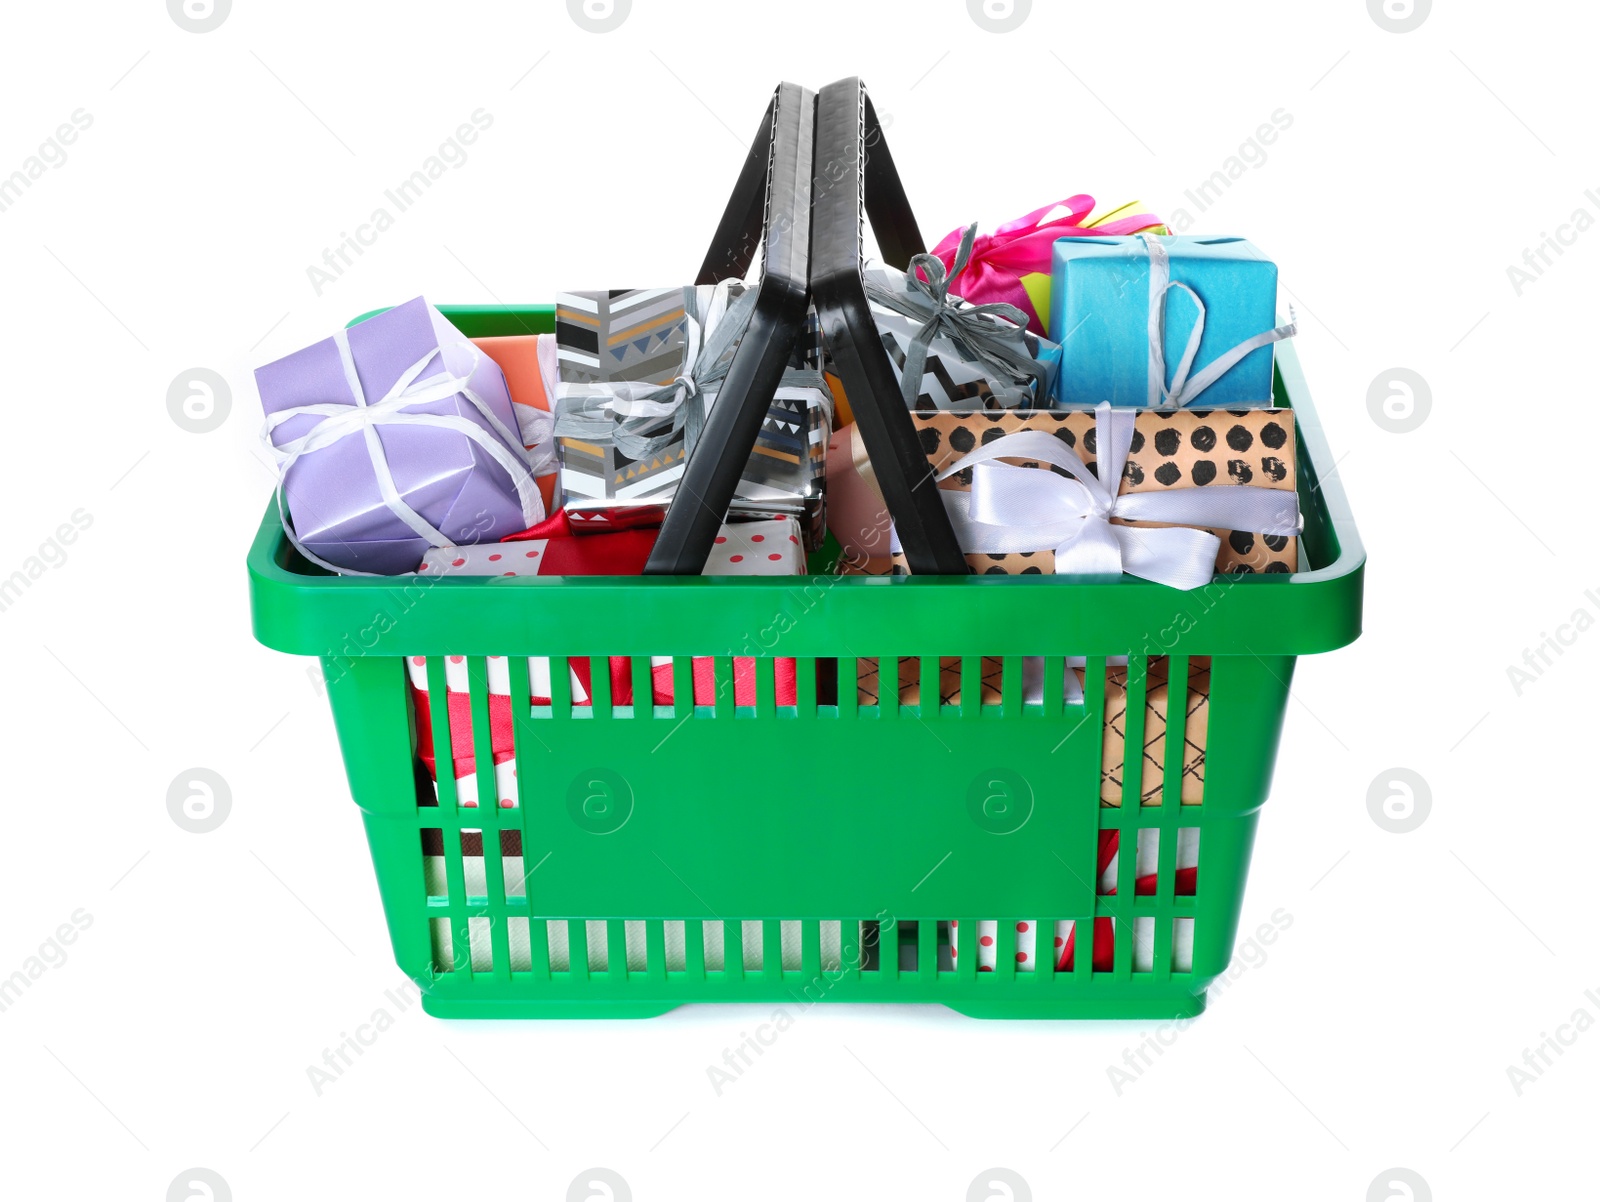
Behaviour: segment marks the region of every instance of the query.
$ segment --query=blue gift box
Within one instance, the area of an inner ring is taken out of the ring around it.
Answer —
[[[1292,326],[1275,329],[1277,268],[1247,240],[1235,237],[1157,236],[1136,235],[1119,237],[1066,237],[1054,242],[1049,333],[1064,348],[1057,399],[1065,407],[1093,406],[1102,402],[1129,407],[1167,406],[1201,397],[1208,408],[1255,407],[1272,404],[1273,342],[1294,332]],[[1158,383],[1151,353],[1151,305],[1166,305],[1164,336],[1160,339],[1164,372]],[[1202,335],[1185,383],[1177,380],[1186,349],[1204,305]],[[1179,382],[1186,388],[1175,399],[1161,395]],[[1220,368],[1221,374],[1198,394],[1194,388]],[[1259,343],[1247,352],[1234,351],[1253,339]],[[1161,296],[1152,298],[1152,270]]]

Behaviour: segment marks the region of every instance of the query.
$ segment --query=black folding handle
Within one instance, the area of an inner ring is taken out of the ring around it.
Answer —
[[[763,262],[753,312],[671,502],[644,573],[690,575],[701,573],[734,495],[806,317],[811,229],[810,193],[815,141],[815,93],[793,83],[780,84],[744,165],[697,281],[709,285],[748,270],[757,240],[763,241]]]
[[[968,575],[968,568],[869,308],[862,275],[862,214],[864,209],[886,262],[903,270],[925,247],[869,98],[859,78],[852,77],[824,86],[818,95],[813,193],[815,225],[812,231],[811,288],[826,345],[843,384],[911,573]]]

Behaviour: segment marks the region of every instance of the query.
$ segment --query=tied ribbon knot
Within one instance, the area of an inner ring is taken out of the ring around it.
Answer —
[[[686,340],[683,371],[663,386],[639,380],[557,385],[557,397],[566,402],[554,424],[555,436],[612,445],[633,461],[651,458],[681,440],[686,454],[692,453],[704,428],[707,412],[731,366],[733,349],[748,328],[759,292],[748,288],[730,304],[726,298],[737,281],[729,280],[716,284],[702,316],[692,288],[686,290]],[[819,370],[785,368],[778,387],[827,389]]]
[[[998,302],[973,305],[950,292],[951,283],[969,262],[977,229],[974,222],[963,233],[950,270],[936,254],[926,253],[913,256],[901,287],[890,287],[875,276],[864,281],[870,302],[922,323],[907,345],[901,371],[902,396],[908,408],[916,408],[931,342],[942,336],[954,344],[964,360],[978,364],[989,378],[998,382],[1044,379],[1045,369],[1035,358],[1026,341],[1028,314],[1014,304]]]
[[[449,342],[432,349],[405,370],[380,400],[369,401],[359,377],[345,329],[333,335],[354,404],[323,402],[281,410],[267,417],[260,436],[278,465],[276,501],[283,528],[292,545],[307,561],[337,574],[370,576],[377,574],[331,564],[308,549],[298,537],[286,511],[285,490],[290,471],[300,458],[356,434],[362,436],[384,504],[410,529],[434,548],[455,544],[406,502],[393,478],[377,429],[385,425],[425,426],[460,434],[473,442],[504,470],[515,488],[524,519],[530,526],[544,519],[544,504],[532,476],[555,470],[550,415],[541,412],[531,422],[536,450],[525,451],[522,436],[513,433],[470,385],[472,374],[488,358],[470,341]],[[490,429],[460,415],[419,413],[414,409],[456,396],[464,397]],[[321,419],[309,432],[280,446],[271,437],[279,426],[302,415]],[[449,355],[460,352],[466,359],[460,371],[448,367]],[[424,378],[422,372],[437,357],[445,367]]]
[[[980,235],[973,241],[968,258],[960,265],[955,264],[964,235],[961,229],[952,230],[931,252],[949,268],[952,282],[959,279],[958,294],[972,298],[997,298],[1012,303],[1028,315],[1028,328],[1038,335],[1045,330],[1019,277],[1025,274],[1050,272],[1052,245],[1057,238],[1071,236],[1123,236],[1161,227],[1158,218],[1148,214],[1118,216],[1136,205],[1128,205],[1086,225],[1095,205],[1094,197],[1081,193],[1045,206],[997,228],[993,234]],[[1044,218],[1057,210],[1065,211],[1048,221]]]
[[[1290,306],[1290,322],[1247,339],[1219,355],[1200,371],[1190,375],[1205,327],[1206,307],[1197,293],[1187,285],[1171,280],[1170,261],[1166,246],[1159,237],[1141,233],[1139,237],[1147,249],[1150,263],[1149,284],[1147,403],[1148,407],[1175,409],[1189,404],[1249,354],[1256,350],[1293,336],[1298,332],[1295,310]],[[1196,319],[1170,385],[1166,384],[1165,337],[1169,297],[1174,290],[1187,294],[1196,308]]]
[[[1136,410],[1118,409],[1102,402],[1095,412],[1099,476],[1062,440],[1042,430],[1022,430],[996,439],[960,458],[938,474],[941,481],[971,467],[971,491],[940,490],[960,546],[968,553],[1008,554],[1054,550],[1056,574],[1078,577],[1118,577],[1126,573],[1181,589],[1196,589],[1212,580],[1221,540],[1202,526],[1286,537],[1300,533],[1299,500],[1294,492],[1247,485],[1228,485],[1117,495],[1132,440]],[[1000,458],[1021,458],[1056,467],[1068,474],[1001,463]],[[1122,520],[1173,524],[1157,528],[1122,525]]]

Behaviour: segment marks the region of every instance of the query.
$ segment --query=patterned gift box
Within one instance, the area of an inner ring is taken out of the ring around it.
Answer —
[[[1284,491],[1287,505],[1294,503],[1296,454],[1293,416],[1289,410],[1140,410],[1133,416],[1133,437],[1118,491],[1119,496],[1248,485]],[[1042,429],[1076,452],[1091,469],[1096,466],[1098,428],[1095,411],[989,412],[978,414],[919,414],[912,416],[932,469],[942,471],[979,446],[1020,431]],[[1289,573],[1298,569],[1298,539],[1291,535],[1266,535],[1206,527],[1221,540],[1215,570],[1222,574]],[[987,574],[1052,574],[1056,569],[1054,550],[966,555],[973,572]],[[940,481],[940,489],[964,492],[971,489],[971,467]],[[1001,462],[1031,468],[1041,467],[1035,459],[1005,458]],[[892,552],[892,571],[907,571],[902,553]],[[1118,520],[1118,525],[1158,525]]]
[[[1141,806],[1160,806],[1170,699],[1169,660],[1165,657],[1150,657],[1147,678],[1139,793]],[[1203,799],[1211,669],[1209,656],[1190,659],[1188,686],[1185,695],[1183,759],[1181,766],[1180,804],[1199,805]],[[1121,807],[1124,791],[1128,688],[1128,669],[1124,666],[1111,666],[1107,669],[1102,767],[1101,800],[1103,807]],[[1081,684],[1084,670],[1073,669]]]
[[[676,491],[704,411],[714,404],[718,385],[734,354],[736,339],[707,363],[702,351],[747,292],[742,282],[730,281],[724,285],[560,294],[557,303],[557,414],[562,493],[576,520],[605,524],[607,510],[650,506],[662,512]],[[817,370],[818,345],[814,326],[792,351],[789,376],[773,396],[730,512],[748,515],[805,515],[809,529],[820,515],[825,452],[831,425],[831,397]],[[591,428],[579,436],[570,419],[595,415],[598,405],[630,402],[653,390],[663,390],[653,401],[660,414],[630,419],[630,432],[649,440],[648,449],[630,455],[613,430]],[[697,372],[708,379],[698,396],[676,391],[671,385]],[[676,417],[669,410],[684,407]]]
[[[640,529],[546,538],[518,538],[514,541],[430,549],[417,570],[421,574],[432,576],[640,575],[658,534],[656,529]],[[701,575],[710,576],[763,576],[804,574],[806,565],[799,524],[792,518],[779,517],[771,520],[727,523],[720,528]]]
[[[1057,344],[992,315],[976,317],[976,308],[952,295],[942,303],[954,313],[974,315],[961,319],[972,330],[987,329],[989,338],[1005,345],[1007,355],[1005,364],[980,355],[969,340],[952,330],[948,321],[929,342],[917,392],[908,407],[920,412],[973,412],[990,409],[1027,409],[1045,404],[1053,394],[1060,365],[1061,348]],[[903,391],[907,356],[934,305],[904,273],[876,266],[863,273],[879,338]]]

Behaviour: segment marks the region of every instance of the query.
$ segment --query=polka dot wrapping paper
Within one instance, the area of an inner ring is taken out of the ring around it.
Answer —
[[[423,575],[492,576],[550,575],[640,575],[656,538],[657,530],[642,528],[566,537],[521,539],[514,541],[429,549],[417,571]],[[756,521],[724,524],[719,531],[702,575],[712,576],[781,576],[803,574],[806,564],[799,523],[791,517],[779,517]]]
[[[1068,919],[1051,924],[1017,919],[1014,956],[1018,972],[1036,972],[1042,934],[1049,939],[1048,952],[1058,973],[1075,970],[1078,922]],[[1099,916],[1093,920],[1092,971],[1105,972],[1114,969],[1117,937],[1132,938],[1131,964],[1135,972],[1153,969],[1154,924],[1136,922],[1130,930],[1119,931],[1113,919]],[[1178,833],[1174,895],[1194,897],[1198,880],[1199,828],[1181,828]],[[1116,896],[1121,831],[1099,832],[1097,895]],[[1158,844],[1153,840],[1140,840],[1136,853],[1135,894],[1152,897],[1157,891],[1159,878],[1156,871]],[[976,965],[979,972],[995,971],[998,920],[976,920]],[[1193,930],[1186,923],[1173,941],[1173,971],[1188,971],[1192,960]],[[958,920],[950,920],[951,957],[957,956],[963,932]]]
[[[1118,495],[1249,485],[1294,493],[1296,454],[1293,414],[1287,410],[1235,410],[1184,409],[1175,411],[1140,410],[1136,415],[1133,439]],[[997,438],[1023,430],[1043,430],[1061,440],[1091,467],[1096,467],[1095,413],[1087,410],[1053,411],[913,414],[913,421],[931,467],[938,472],[970,451]],[[1213,529],[1221,542],[1215,570],[1223,574],[1288,573],[1298,569],[1297,538]],[[1055,572],[1055,552],[1046,550],[1002,555],[970,554],[967,561],[975,573],[1048,574]],[[848,529],[886,527],[886,521],[869,510],[877,495],[867,491],[867,512],[861,513],[863,489],[847,491],[858,512],[830,512],[829,523]],[[969,491],[971,485],[970,468],[939,483],[943,490]],[[892,555],[891,571],[908,571],[902,555]],[[1024,459],[1004,458],[1002,462],[1033,468],[1040,465]]]

